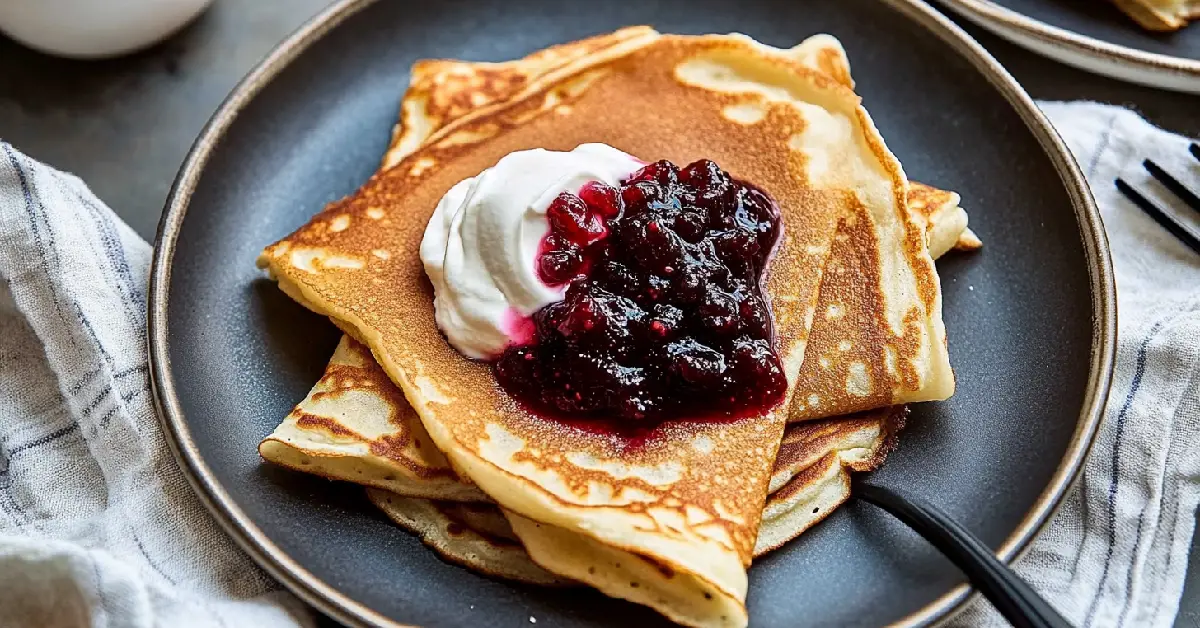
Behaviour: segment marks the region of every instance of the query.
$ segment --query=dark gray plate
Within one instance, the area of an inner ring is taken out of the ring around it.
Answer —
[[[332,325],[289,301],[253,267],[258,250],[302,224],[325,203],[351,192],[373,172],[385,147],[411,63],[420,57],[509,60],[548,45],[640,22],[681,33],[741,31],[782,47],[822,30],[839,36],[849,52],[862,94],[878,126],[913,178],[960,191],[986,249],[941,261],[948,331],[960,388],[952,401],[917,407],[902,442],[877,479],[932,499],[1009,559],[1027,545],[1069,486],[1089,445],[1107,393],[1115,332],[1112,274],[1097,211],[1067,150],[1022,90],[966,35],[927,7],[899,0],[760,1],[668,0],[620,9],[606,3],[540,0],[428,2],[413,6],[347,0],[291,37],[241,84],[205,129],[180,173],[161,224],[151,288],[150,329],[154,379],[166,428],[185,471],[220,521],[266,569],[307,600],[347,623],[460,625],[556,626],[649,625],[664,621],[649,611],[584,590],[547,590],[493,580],[447,564],[368,505],[361,489],[262,464],[254,448],[316,381],[339,336]],[[754,626],[919,624],[945,615],[967,597],[960,573],[909,531],[871,508],[851,503],[798,540],[754,564],[748,601]]]
[[[1200,25],[1193,25],[1171,33],[1156,33],[1145,30],[1106,0],[938,0],[945,6],[1008,39],[1037,52],[1074,66],[1128,81],[1175,90],[1200,93]]]

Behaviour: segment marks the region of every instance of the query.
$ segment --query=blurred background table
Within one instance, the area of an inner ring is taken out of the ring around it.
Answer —
[[[330,0],[289,0],[285,2],[262,2],[255,0],[219,0],[199,20],[168,40],[145,52],[112,60],[84,62],[59,59],[38,54],[0,36],[0,137],[32,156],[81,177],[119,215],[144,238],[153,241],[162,207],[179,164],[206,121],[239,79],[277,43]],[[1057,100],[1096,100],[1131,107],[1159,126],[1194,137],[1200,137],[1200,96],[1177,94],[1126,84],[1092,75],[1040,58],[970,25],[964,26],[1015,75],[1035,98]],[[1200,628],[1200,554],[1194,544],[1177,628]]]

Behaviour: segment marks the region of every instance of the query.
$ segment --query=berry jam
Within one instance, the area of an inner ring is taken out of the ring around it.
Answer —
[[[776,203],[762,191],[730,177],[712,161],[701,160],[681,169],[666,160],[648,164],[616,188],[597,181],[586,184],[577,194],[561,193],[546,211],[551,230],[542,243],[537,262],[539,277],[550,286],[567,285],[565,299],[535,312],[533,342],[509,347],[494,364],[496,376],[506,391],[532,411],[560,417],[647,420],[750,415],[767,409],[782,401],[787,383],[773,344],[772,318],[761,287],[763,273],[780,232],[780,214]]]

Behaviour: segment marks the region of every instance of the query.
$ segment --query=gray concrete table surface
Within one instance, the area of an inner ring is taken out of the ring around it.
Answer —
[[[290,0],[272,3],[255,0],[220,0],[196,22],[150,50],[120,59],[85,62],[51,58],[28,50],[0,36],[0,137],[33,157],[80,176],[111,207],[142,236],[152,241],[165,198],[181,161],[207,119],[240,78],[276,44],[330,0]],[[1041,58],[969,25],[967,29],[1000,60],[1036,99],[1095,100],[1132,107],[1159,126],[1194,137],[1200,136],[1200,98],[1125,84],[1087,74]],[[1194,542],[1184,594],[1176,627],[1200,628],[1200,555]]]

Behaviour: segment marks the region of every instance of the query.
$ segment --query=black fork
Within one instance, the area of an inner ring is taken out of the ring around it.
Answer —
[[[1195,251],[1200,254],[1200,237],[1171,214],[1123,179],[1119,178],[1114,181],[1117,189],[1162,226]],[[1142,164],[1151,175],[1200,216],[1200,194],[1182,183],[1152,160],[1146,159]],[[1192,143],[1187,150],[1200,162],[1200,144]]]
[[[899,489],[884,487],[856,477],[852,492],[861,499],[888,512],[923,537],[962,570],[969,580],[1015,628],[1072,628],[1070,623],[1030,586],[993,554],[992,550],[964,527],[931,503]]]

